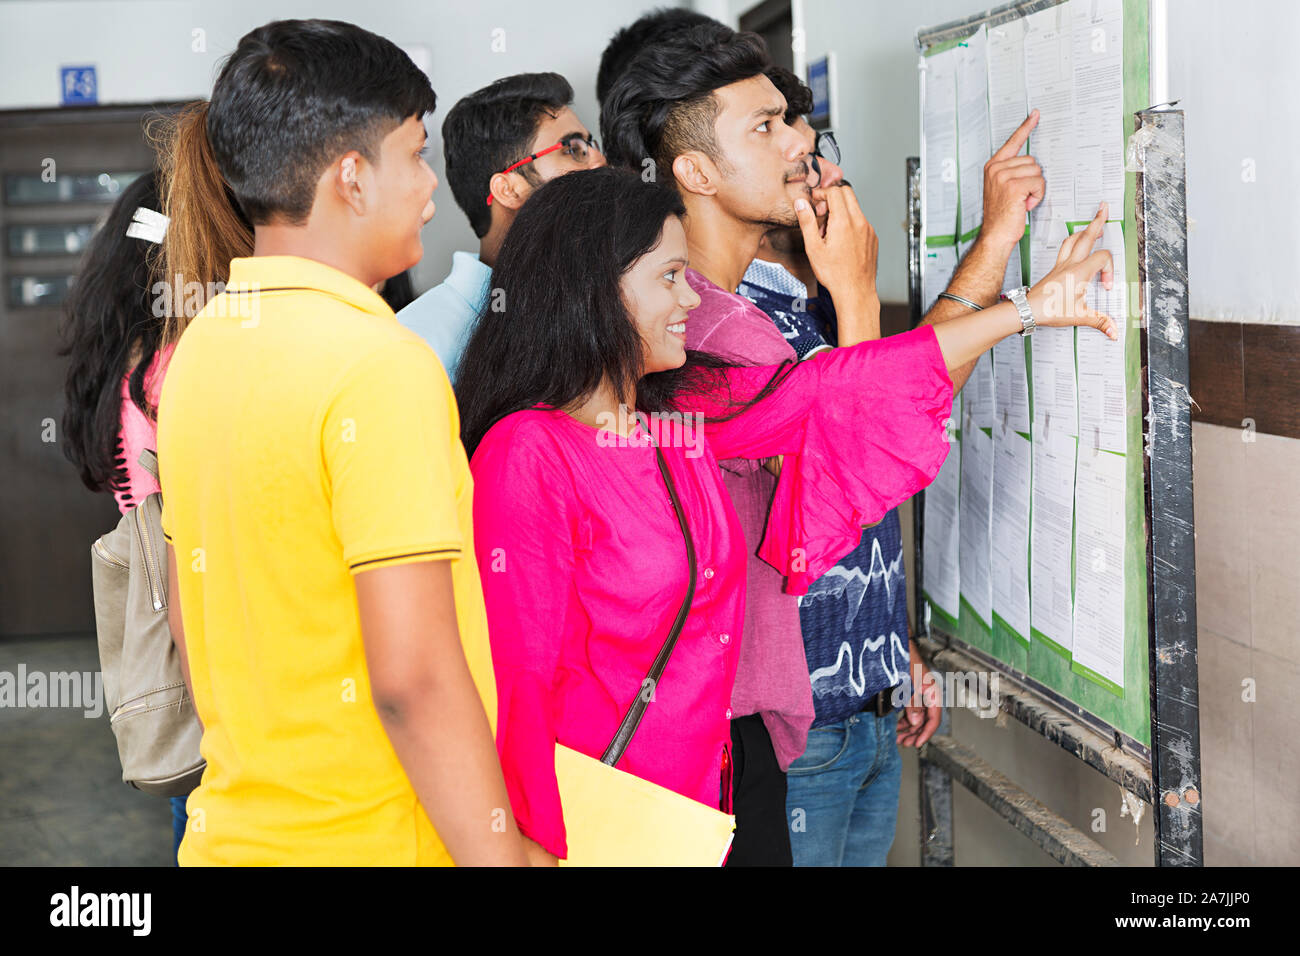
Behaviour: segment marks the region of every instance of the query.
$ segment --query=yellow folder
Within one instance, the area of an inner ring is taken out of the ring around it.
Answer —
[[[556,770],[567,835],[568,857],[561,866],[721,866],[730,846],[734,830],[734,817],[656,784],[610,766],[570,748],[556,744]]]

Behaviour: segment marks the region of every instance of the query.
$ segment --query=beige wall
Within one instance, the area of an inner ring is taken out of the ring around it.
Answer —
[[[1198,424],[1193,427],[1197,538],[1199,651],[1206,863],[1300,864],[1300,584],[1300,440],[1260,434],[1248,444],[1237,430]],[[1298,8],[1288,0],[1254,0],[1246,5],[1217,0],[1182,0],[1169,4],[1169,94],[1187,113],[1190,294],[1195,318],[1295,323],[1300,311],[1294,268],[1275,266],[1296,261],[1294,233],[1266,241],[1260,227],[1297,209],[1294,182],[1300,169],[1292,125],[1271,122],[1269,91],[1293,85],[1294,63],[1259,53],[1286,42]],[[843,0],[791,0],[796,27],[802,27],[807,59],[836,52],[844,168],[881,239],[878,286],[886,302],[906,300],[904,158],[920,150],[914,31],[994,5],[962,0],[914,0],[908,4]],[[954,735],[1077,826],[1091,833],[1092,810],[1105,809],[1107,830],[1093,835],[1123,862],[1148,866],[1154,858],[1150,807],[1137,827],[1119,815],[1119,787],[1014,721],[1003,728],[964,712],[954,716]],[[958,785],[954,793],[956,863],[960,865],[1050,863],[1044,855]],[[907,754],[897,837],[890,863],[917,863],[916,755]],[[732,22],[758,0],[697,0],[696,7]],[[909,583],[912,578],[911,513],[903,512]],[[1243,680],[1255,681],[1255,702],[1242,701]],[[1203,69],[1207,56],[1223,69]],[[1243,177],[1245,159],[1256,175]]]
[[[1300,439],[1246,433],[1237,429],[1199,423],[1193,427],[1197,545],[1198,629],[1206,862],[1212,864],[1300,865],[1300,738],[1300,569],[1295,546],[1300,539]]]
[[[1300,675],[1300,565],[1295,552],[1300,533],[1300,440],[1199,423],[1193,426],[1198,635],[1205,862],[1209,865],[1300,865]],[[1130,817],[1121,817],[1119,787],[1014,720],[1002,727],[966,711],[953,711],[953,735],[1129,865],[1151,865],[1154,851],[1150,807],[1135,829]],[[962,788],[954,786],[954,852],[957,865],[1052,865],[1049,858]],[[919,825],[916,758],[906,753],[898,828],[890,864],[917,866]],[[1105,809],[1105,832],[1093,832],[1094,808]]]

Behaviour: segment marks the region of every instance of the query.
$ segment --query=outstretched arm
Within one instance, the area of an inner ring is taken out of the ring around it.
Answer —
[[[946,291],[987,307],[997,304],[1010,255],[1015,251],[1024,233],[1027,213],[1042,201],[1046,186],[1041,167],[1031,155],[1017,155],[1039,119],[1036,109],[993,155],[985,166],[983,194],[984,214],[980,235],[959,265]],[[920,323],[936,326],[973,313],[966,306],[946,299],[938,299]],[[974,359],[950,369],[954,392],[960,390],[974,369]],[[979,314],[996,323],[997,318],[987,311]],[[1010,331],[1018,331],[1018,323]]]
[[[1091,251],[1104,228],[1107,206],[1103,202],[1087,229],[1069,236],[1063,243],[1052,271],[1030,289],[1026,295],[1037,325],[1051,327],[1079,326],[1096,328],[1114,341],[1118,336],[1113,318],[1093,310],[1086,305],[1086,292],[1091,280],[1100,273],[1104,287],[1109,288],[1113,280],[1113,262],[1107,250]],[[963,368],[969,370],[977,358],[1003,338],[1021,330],[1021,322],[1013,303],[1001,302],[978,313],[967,312],[935,326],[935,335],[956,390],[956,375]]]

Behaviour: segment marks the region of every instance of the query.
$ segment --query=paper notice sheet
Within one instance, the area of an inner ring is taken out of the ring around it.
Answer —
[[[1102,679],[1100,683],[1122,693],[1124,683],[1125,559],[1125,457],[1084,448],[1079,451],[1076,490],[1076,583],[1073,646],[1072,656],[1077,669],[1081,667]]]
[[[993,488],[993,445],[991,437],[978,427],[965,427],[962,434],[960,509],[960,565],[961,569],[960,592],[986,628],[991,627],[992,589],[990,572],[991,560],[991,503]]]
[[[923,547],[925,556],[923,567],[923,587],[933,604],[956,621],[959,616],[959,530],[958,501],[961,465],[961,445],[954,442],[943,465],[933,482],[925,490],[924,507]]]
[[[995,434],[1004,430],[1028,433],[1030,429],[1030,421],[1025,358],[1025,338],[1019,335],[1011,335],[998,342],[991,351],[994,370],[995,396],[994,426]]]
[[[994,427],[996,410],[995,375],[991,351],[986,351],[977,360],[973,371],[963,388],[965,414],[976,427],[989,428]]]
[[[1075,213],[1070,217],[1081,219],[1094,215],[1101,200],[1109,203],[1111,214],[1118,217],[1122,208],[1124,185],[1123,71],[1123,0],[1084,0],[1068,4],[1072,9],[1072,57],[1074,100],[1073,112]]]
[[[1026,97],[1024,51],[1025,20],[1017,19],[987,29],[988,94],[991,131],[990,144],[992,149],[998,149],[1027,117],[1029,110]],[[1003,282],[1002,291],[1023,285],[1019,248],[1011,253]],[[1019,150],[1022,155],[1028,150],[1026,145]]]
[[[1110,251],[1114,264],[1114,280],[1111,290],[1104,289],[1099,278],[1089,286],[1088,303],[1091,308],[1110,315],[1121,337],[1114,342],[1098,330],[1081,328],[1076,332],[1079,437],[1081,448],[1098,448],[1121,453],[1126,452],[1127,430],[1125,361],[1125,345],[1127,297],[1124,241],[1120,222],[1106,223],[1102,239],[1094,248],[1104,248]]]
[[[1036,12],[1025,18],[1024,50],[1027,103],[1030,110],[1039,109],[1040,118],[1029,140],[1029,149],[1043,169],[1046,185],[1044,201],[1030,213],[1033,220],[1074,219],[1073,82],[1073,35],[1070,2]]]
[[[923,59],[924,68],[922,72],[923,92],[923,143],[925,194],[924,236],[953,236],[956,230],[958,194],[956,82],[957,65],[960,48],[954,48]]]
[[[983,215],[982,195],[983,167],[991,155],[988,86],[987,42],[985,28],[982,24],[978,30],[958,47],[957,74],[958,117],[960,175],[960,235],[965,236],[981,224]]]
[[[922,314],[928,313],[933,306],[939,293],[944,291],[951,281],[958,262],[957,250],[954,245],[923,247],[922,301],[923,307]]]
[[[1024,642],[1030,641],[1029,539],[1031,472],[1031,445],[1027,439],[1013,431],[996,428],[994,432],[993,494],[991,512],[992,534],[992,555],[991,568],[993,612]]]
[[[1001,146],[1026,118],[1029,111],[1026,98],[1024,59],[1024,42],[1025,20],[1017,19],[987,29],[988,94],[991,126],[991,141],[994,148]],[[1027,147],[1022,147],[1019,153],[1024,154]]]
[[[1073,625],[1071,562],[1076,440],[1061,430],[1054,430],[1048,438],[1036,430],[1033,436],[1031,546],[1031,624],[1035,639],[1043,639],[1069,657],[1072,647]],[[1038,365],[1038,351],[1035,347],[1034,366]]]

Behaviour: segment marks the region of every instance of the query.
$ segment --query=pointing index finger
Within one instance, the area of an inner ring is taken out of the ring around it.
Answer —
[[[1038,110],[1034,109],[1022,123],[1011,135],[1008,139],[994,154],[992,158],[996,160],[1006,159],[1016,155],[1025,144],[1031,131],[1037,123],[1039,116]]]

